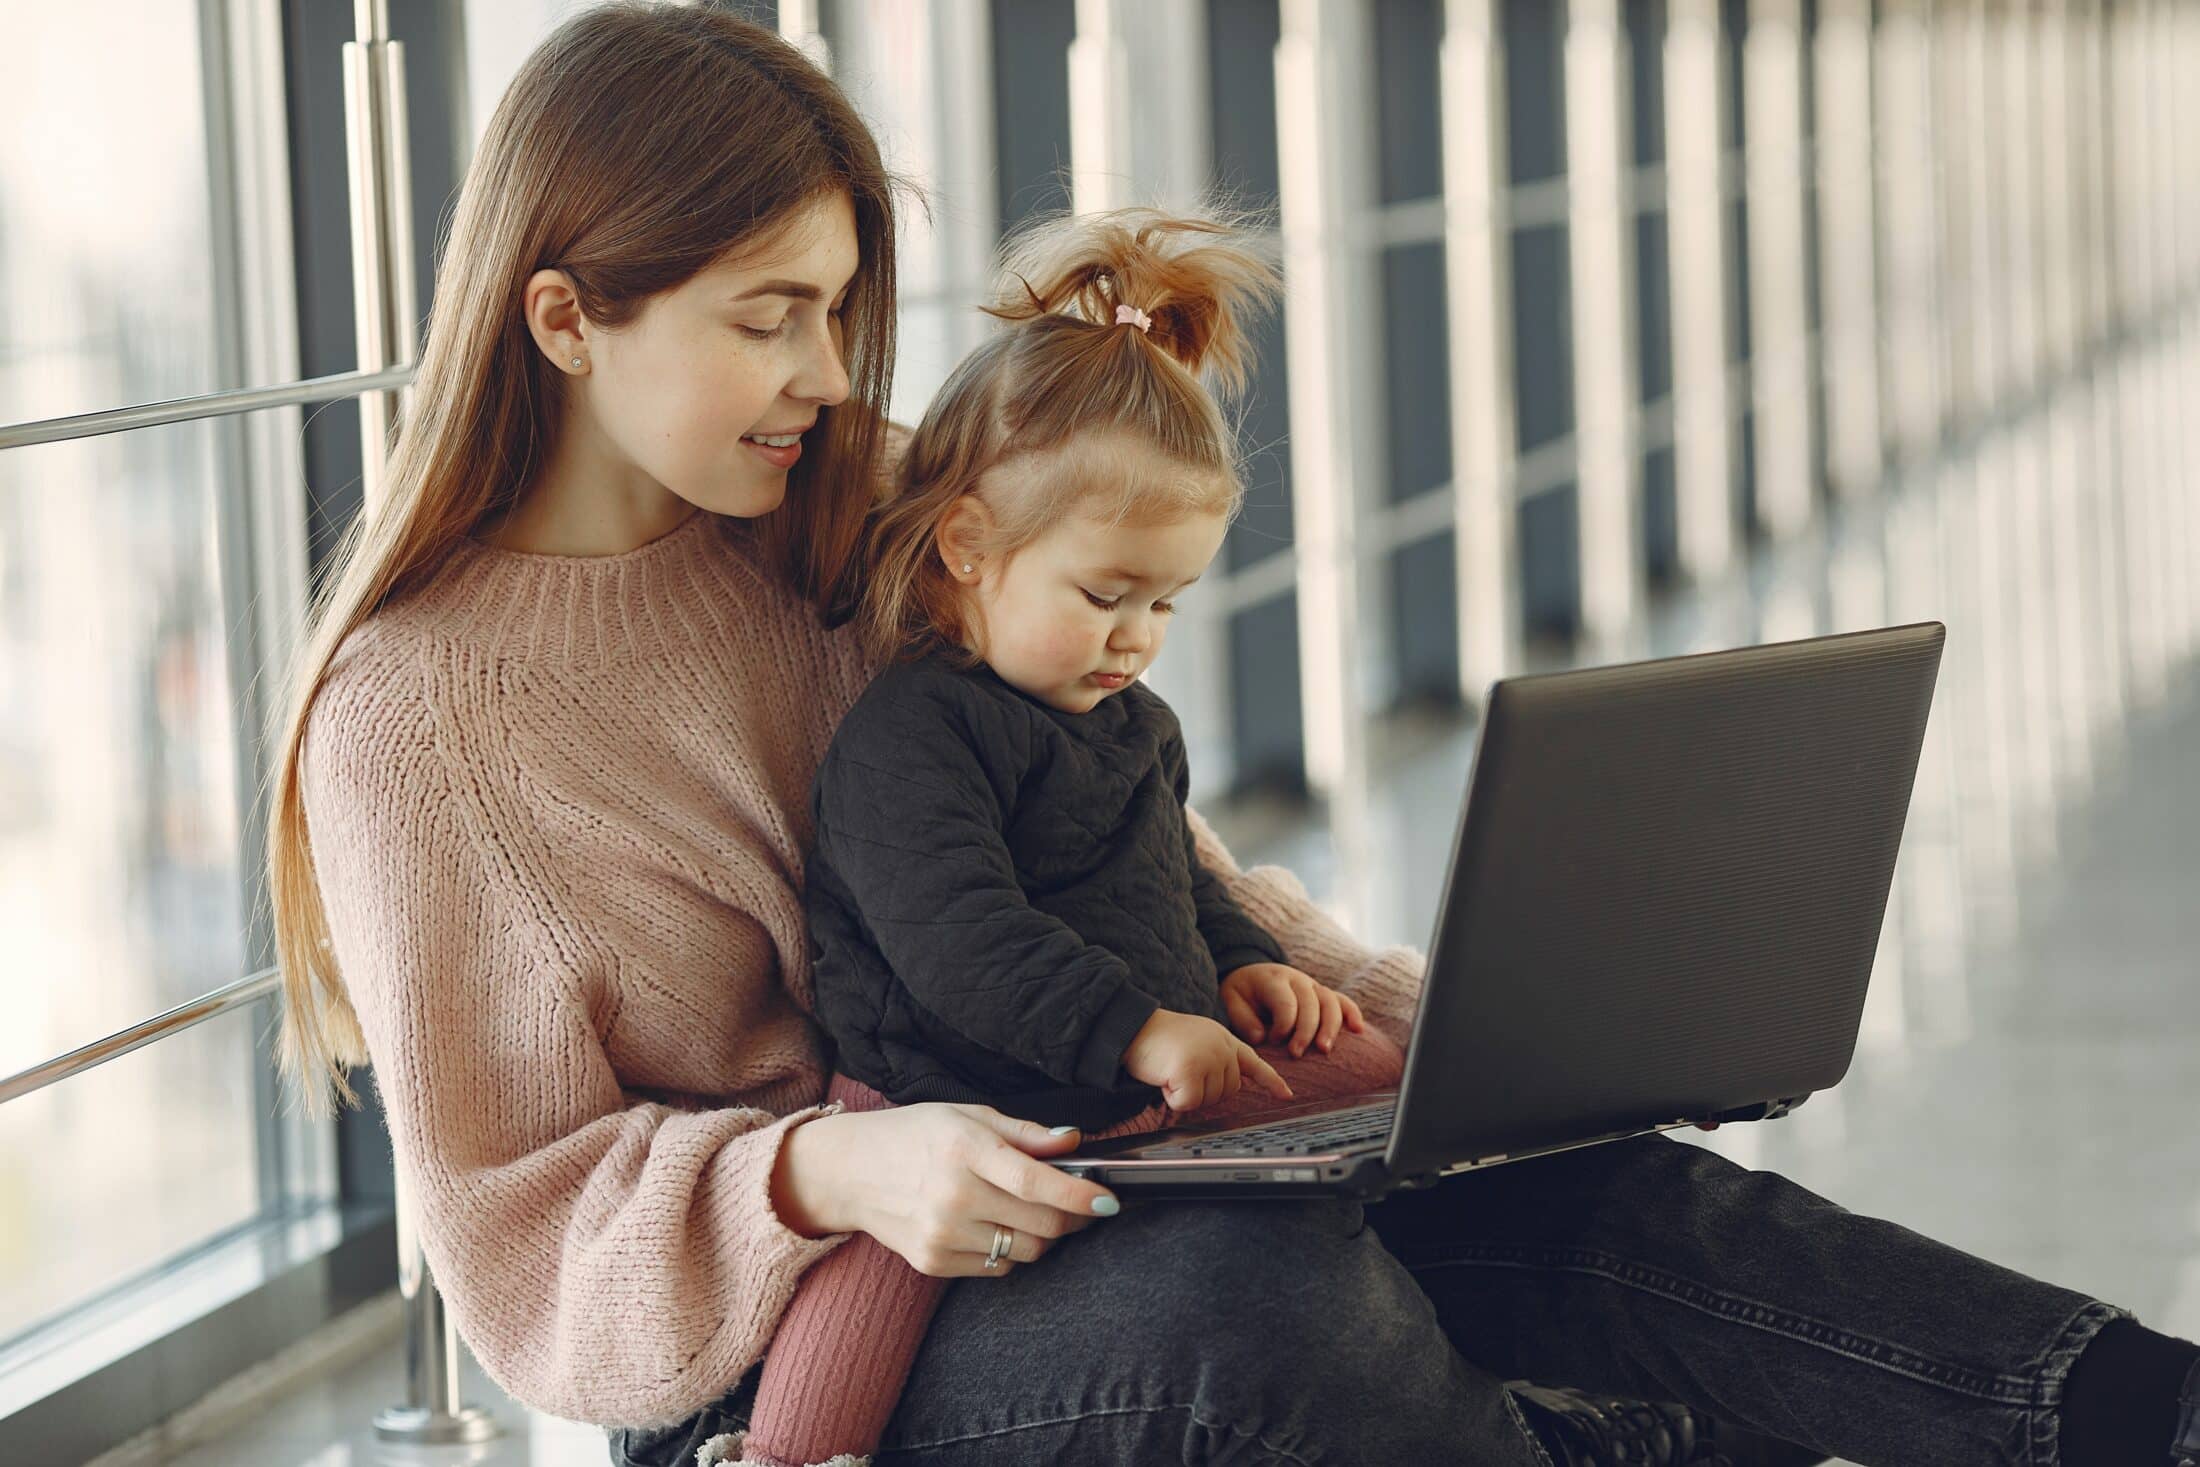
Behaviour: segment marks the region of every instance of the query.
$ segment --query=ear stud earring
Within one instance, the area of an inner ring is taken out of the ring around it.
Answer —
[[[571,364],[573,368],[577,369],[582,366],[582,359],[578,357],[571,358]]]
[[[963,573],[967,574],[971,573],[973,568],[970,563],[966,562],[961,567]]]

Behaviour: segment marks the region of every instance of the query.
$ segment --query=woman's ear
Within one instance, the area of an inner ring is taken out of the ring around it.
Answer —
[[[547,267],[536,271],[523,286],[522,305],[524,321],[537,346],[555,367],[576,375],[586,370],[589,362],[589,331],[570,277],[561,270]]]
[[[957,498],[942,517],[935,532],[935,547],[951,578],[962,584],[973,584],[985,570],[985,555],[981,547],[991,541],[994,523],[991,511],[975,492],[966,492]]]

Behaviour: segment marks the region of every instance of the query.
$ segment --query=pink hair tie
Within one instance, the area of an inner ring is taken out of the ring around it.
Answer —
[[[1115,324],[1134,324],[1143,334],[1150,330],[1151,320],[1147,313],[1133,306],[1126,304],[1119,304],[1116,309]]]

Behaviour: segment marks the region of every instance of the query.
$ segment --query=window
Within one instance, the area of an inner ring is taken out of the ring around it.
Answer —
[[[9,946],[0,1069],[10,1074],[200,996],[246,973],[238,794],[249,769],[229,662],[229,628],[245,611],[226,582],[219,501],[238,468],[233,424],[200,422],[0,453],[0,936]],[[9,420],[57,416],[207,392],[225,385],[228,330],[217,295],[212,96],[199,58],[206,27],[196,6],[147,4],[123,26],[110,12],[67,7],[18,7],[0,65],[13,108],[39,126],[6,129],[0,155],[0,401]],[[0,1338],[6,1338],[259,1213],[262,1201],[252,1034],[267,1018],[264,1006],[214,1022],[0,1110]]]

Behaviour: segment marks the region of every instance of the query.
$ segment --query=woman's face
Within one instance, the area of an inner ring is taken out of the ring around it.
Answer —
[[[570,328],[579,340],[555,363],[570,374],[574,411],[569,421],[581,472],[610,483],[640,503],[655,486],[707,511],[746,517],[765,515],[783,501],[788,476],[823,408],[842,402],[850,391],[843,360],[842,309],[860,260],[851,202],[838,193],[819,197],[769,239],[653,298],[628,325],[614,330],[587,324],[572,310]]]

